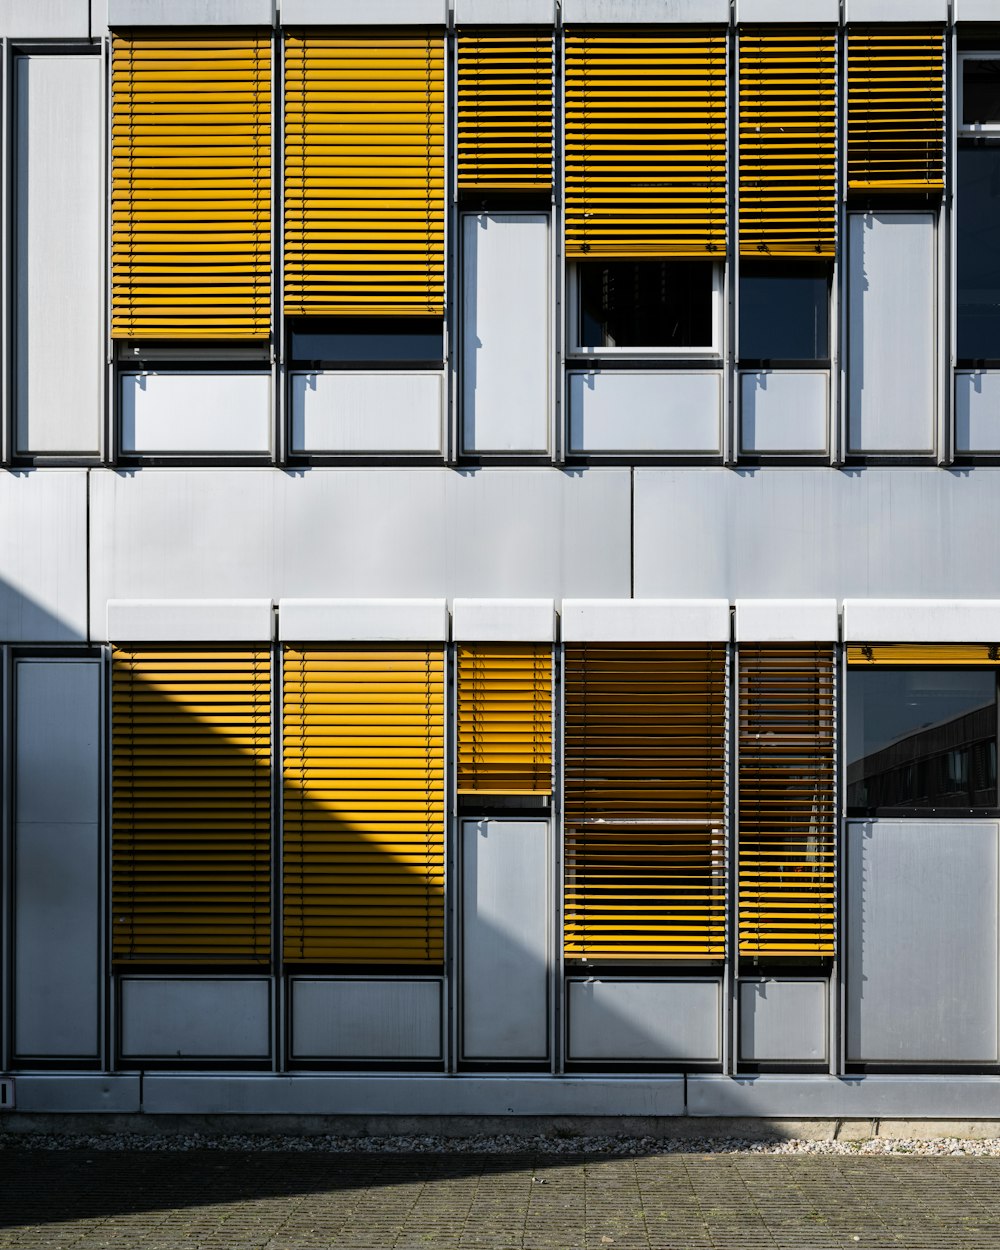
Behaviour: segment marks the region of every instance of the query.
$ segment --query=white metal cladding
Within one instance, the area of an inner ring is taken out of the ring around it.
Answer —
[[[0,472],[0,639],[13,642],[67,642],[84,640],[87,635],[87,476],[85,470],[36,470],[22,473]]]
[[[569,1061],[646,1061],[650,1062],[689,1061],[716,1062],[721,1058],[721,979],[633,980],[572,979],[567,980],[568,1056]]]
[[[735,640],[750,642],[837,642],[839,635],[837,600],[738,599],[735,604]]]
[[[454,0],[454,18],[456,25],[503,25],[507,24],[526,25],[554,25],[556,18],[556,0]]]
[[[272,604],[270,600],[108,600],[106,612],[108,639],[117,642],[269,642],[273,636]]]
[[[551,384],[551,312],[548,214],[508,213],[481,213],[462,216],[461,378],[463,447],[476,452],[542,453],[547,449]]]
[[[829,445],[830,376],[827,370],[765,370],[740,372],[740,449],[746,454],[777,454],[826,455]]]
[[[957,453],[1000,452],[1000,371],[973,370],[955,372],[955,445]]]
[[[889,22],[895,23],[936,22],[946,23],[949,19],[948,0],[845,0],[845,20],[850,23]],[[997,18],[994,10],[992,17]]]
[[[823,1062],[827,1059],[829,983],[824,980],[758,978],[739,981],[739,1058],[745,1062]]]
[[[123,977],[120,981],[120,1050],[123,1058],[266,1058],[270,1053],[270,981],[264,978],[189,977]]]
[[[88,0],[6,0],[0,8],[0,36],[15,39],[56,38],[87,38],[90,32]]]
[[[702,1116],[789,1118],[825,1117],[836,1118],[881,1118],[898,1117],[946,1119],[996,1117],[1000,1114],[1000,1077],[876,1075],[848,1078],[818,1075],[767,1075],[739,1078],[694,1074],[687,1076],[687,1115]]]
[[[103,186],[102,182],[103,64],[98,56],[26,55],[14,59],[15,94],[14,236],[13,240],[15,449],[20,454],[73,454],[97,457],[101,450],[103,362],[101,317],[103,282]]]
[[[510,820],[464,820],[462,824],[461,975],[462,1056],[467,1059],[544,1059],[548,1052],[548,934],[550,929],[549,900],[552,893],[548,870],[548,824],[544,821]]]
[[[14,947],[13,1032],[15,1053],[22,1058],[96,1058],[100,1052],[101,981],[100,952],[100,893],[101,663],[96,660],[21,660],[15,664],[14,701]]]
[[[120,420],[122,452],[134,454],[230,454],[267,453],[271,445],[272,415],[271,373],[267,372],[234,371],[217,373],[172,371],[128,373],[120,375],[121,401]]]
[[[442,983],[441,979],[344,978],[295,978],[290,981],[290,1049],[292,1059],[388,1059],[439,1060],[443,1053],[442,1012]]]
[[[800,0],[736,0],[736,23],[770,23],[775,22],[797,24],[816,22],[836,24],[840,21],[840,0],[811,0],[807,6]]]
[[[905,599],[867,600],[846,599],[843,604],[844,642],[932,642],[936,643],[989,642],[1000,640],[1000,599],[986,600]]]
[[[339,371],[295,373],[290,380],[291,450],[296,453],[369,453],[382,452],[442,454],[444,446],[444,376],[438,371],[380,371],[357,372]]]
[[[455,641],[496,642],[551,642],[555,636],[555,619],[554,604],[551,599],[531,599],[513,600],[480,598],[482,599],[456,599],[452,606],[452,636]]]
[[[279,600],[278,625],[279,639],[283,641],[447,641],[449,621],[445,599],[289,599]]]
[[[614,23],[728,23],[730,18],[729,0],[563,0],[562,19],[565,25],[589,23],[609,24]]]
[[[565,599],[562,605],[562,637],[565,642],[728,642],[730,638],[730,608],[727,600],[623,600]]]
[[[962,22],[969,21],[990,22],[999,19],[995,0],[953,0],[954,12],[954,20]]]
[[[723,379],[721,370],[634,371],[589,369],[568,373],[570,451],[582,453],[661,452],[697,455],[722,454]]]
[[[850,451],[869,454],[894,453],[930,454],[934,450],[938,369],[936,273],[937,253],[934,213],[860,212],[849,214],[848,243],[848,288],[847,405]]]
[[[448,16],[446,0],[365,0],[360,5],[354,0],[280,0],[281,26],[305,25],[321,27],[325,26],[430,25],[445,25]]]
[[[274,19],[274,0],[108,0],[108,24],[112,27],[157,26],[272,26]]]

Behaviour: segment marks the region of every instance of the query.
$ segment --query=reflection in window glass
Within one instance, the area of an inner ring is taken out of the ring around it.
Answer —
[[[653,262],[590,262],[578,264],[579,302],[579,346],[589,348],[710,348],[713,344],[713,263],[696,261],[657,261]]]
[[[997,806],[997,679],[995,670],[850,668],[847,681],[847,805],[852,814],[881,814],[914,809],[962,810],[993,809]]]
[[[440,364],[443,358],[443,323],[441,319],[344,318],[340,319],[319,319],[291,324],[289,349],[293,365],[305,366],[328,364]]]
[[[1000,358],[1000,174],[1000,146],[961,146],[958,151],[957,230],[957,355],[963,361]]]
[[[829,267],[822,264],[785,265],[771,262],[758,263],[744,262],[741,266],[739,355],[742,360],[776,360],[792,362],[809,362],[828,359],[829,354]]]
[[[962,63],[962,126],[1000,124],[1000,58],[976,58],[966,58]]]

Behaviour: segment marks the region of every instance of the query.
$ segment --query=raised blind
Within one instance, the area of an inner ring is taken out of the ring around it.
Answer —
[[[932,644],[895,643],[891,644],[850,644],[847,649],[848,665],[947,666],[987,667],[1000,665],[1000,644],[995,643],[963,644]]]
[[[458,647],[458,793],[463,794],[549,794],[552,787],[552,669],[551,646],[523,644],[463,644]]]

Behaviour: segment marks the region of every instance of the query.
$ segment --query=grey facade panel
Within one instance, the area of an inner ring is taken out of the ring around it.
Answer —
[[[602,980],[589,978],[567,981],[568,1059],[578,1061],[718,1061],[721,1057],[721,980]]]
[[[454,16],[457,25],[467,24],[472,25],[481,24],[554,25],[556,17],[555,0],[454,0]]]
[[[709,1075],[690,1075],[687,1079],[687,1114],[694,1117],[849,1118],[863,1119],[897,1117],[932,1119],[997,1118],[1000,1114],[1000,1076],[943,1076],[871,1075],[849,1079],[817,1075],[790,1076],[770,1075],[743,1078]]]
[[[828,1005],[829,985],[825,980],[743,979],[739,984],[739,1058],[747,1062],[819,1062],[826,1060],[828,1048]]]
[[[121,1052],[124,1058],[266,1058],[270,1053],[270,982],[264,978],[155,978],[123,977],[121,981]]]
[[[563,0],[562,16],[564,24],[587,23],[707,23],[714,22],[728,24],[730,13],[729,0]]]
[[[18,1112],[49,1113],[73,1112],[78,1113],[100,1112],[126,1114],[139,1112],[141,1107],[139,1074],[33,1074],[15,1077],[15,1107]]]
[[[444,25],[447,21],[447,6],[445,0],[365,0],[361,5],[352,0],[282,0],[280,7],[282,26],[309,25],[318,26],[399,25]]]
[[[296,1059],[399,1059],[432,1060],[442,1058],[442,981],[429,979],[355,978],[295,978],[291,980],[290,999],[291,1058]]]
[[[274,0],[108,0],[107,20],[110,27],[155,26],[272,26],[274,21]]]

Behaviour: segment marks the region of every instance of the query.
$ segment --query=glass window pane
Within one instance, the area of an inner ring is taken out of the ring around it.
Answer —
[[[963,61],[962,118],[963,126],[994,124],[1000,123],[1000,57],[967,59]]]
[[[578,266],[580,314],[579,345],[591,348],[711,348],[713,340],[713,266],[711,262],[689,261],[583,263]]]
[[[1000,146],[960,147],[958,151],[957,229],[957,354],[961,360],[1000,359],[1000,177]]]
[[[788,265],[750,262],[741,265],[739,356],[745,360],[817,361],[829,358],[829,297],[830,271],[827,265]]]
[[[851,668],[847,680],[847,807],[854,814],[873,814],[916,809],[960,810],[996,808],[997,679],[995,670]]]
[[[443,359],[443,322],[439,319],[417,320],[371,318],[363,320],[345,319],[341,321],[320,320],[292,325],[290,337],[290,355],[294,365],[390,363],[440,363]]]

